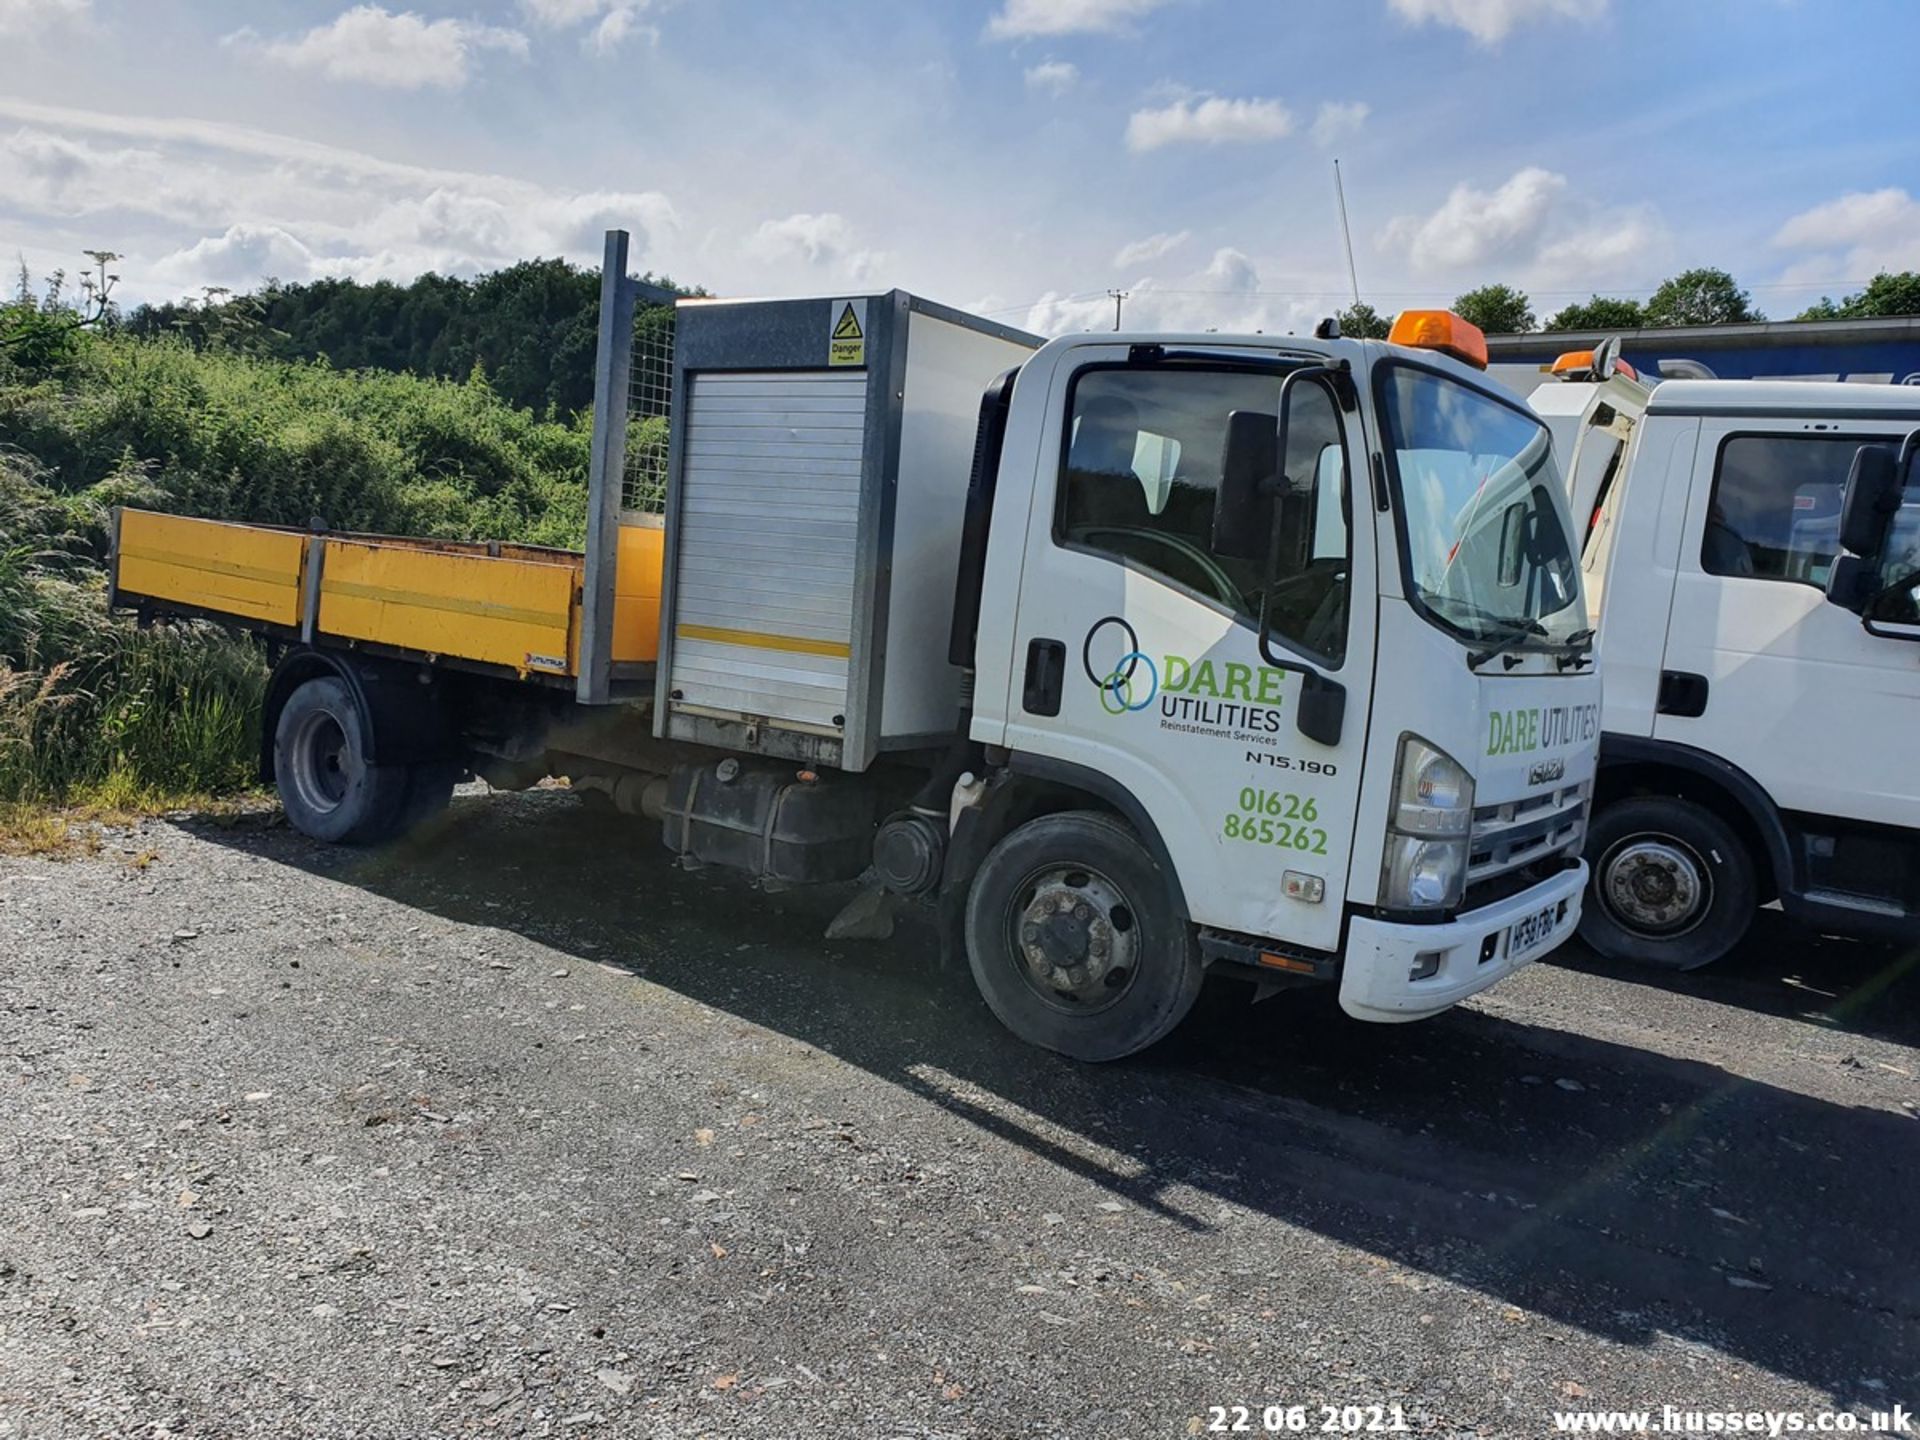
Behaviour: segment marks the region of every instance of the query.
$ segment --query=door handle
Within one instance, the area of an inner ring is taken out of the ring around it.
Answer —
[[[1066,661],[1066,648],[1064,642],[1042,637],[1031,640],[1028,647],[1023,692],[1023,707],[1029,713],[1045,716],[1056,716],[1060,713]]]

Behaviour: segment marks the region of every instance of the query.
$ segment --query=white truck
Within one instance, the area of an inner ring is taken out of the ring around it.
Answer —
[[[296,828],[332,840],[386,839],[431,812],[463,769],[509,786],[556,774],[651,818],[685,863],[729,865],[768,885],[865,879],[871,893],[929,901],[993,1012],[1022,1039],[1089,1061],[1134,1053],[1177,1025],[1216,966],[1276,988],[1324,982],[1354,1017],[1399,1022],[1436,1014],[1556,947],[1575,930],[1587,876],[1581,856],[1601,701],[1564,497],[1545,430],[1515,397],[1486,384],[1480,332],[1441,311],[1402,316],[1393,343],[1263,336],[1095,334],[1040,341],[899,292],[802,300],[682,303],[677,310],[665,520],[623,510],[625,265],[610,242],[589,547],[582,554],[284,531],[124,512],[118,517],[114,603],[251,625],[284,647],[267,703],[263,761]]]
[[[1687,970],[1723,957],[1745,934],[1757,907],[1777,900],[1788,914],[1826,933],[1913,942],[1920,932],[1920,592],[1920,496],[1912,461],[1920,435],[1920,387],[1812,382],[1667,379],[1649,388],[1609,353],[1564,355],[1530,402],[1552,429],[1566,472],[1606,685],[1601,762],[1587,854],[1593,876],[1581,933],[1601,954]]]

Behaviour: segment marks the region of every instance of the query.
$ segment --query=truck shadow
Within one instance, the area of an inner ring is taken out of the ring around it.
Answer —
[[[1920,1118],[1746,1080],[1719,1067],[1482,1010],[1461,1010],[1419,1026],[1375,1027],[1348,1023],[1322,995],[1287,996],[1254,1008],[1228,986],[1212,986],[1193,1019],[1154,1051],[1118,1066],[1084,1067],[1016,1044],[991,1019],[964,973],[939,968],[932,930],[912,923],[886,944],[831,945],[817,939],[846,892],[753,895],[737,876],[678,871],[639,822],[585,814],[570,795],[460,799],[434,835],[374,855],[325,848],[282,829],[194,826],[206,837],[460,922],[504,928],[587,962],[608,963],[856,1066],[1196,1234],[1216,1228],[1223,1204],[1262,1214],[1563,1323],[1626,1345],[1674,1334],[1831,1392],[1838,1402],[1884,1406],[1920,1381]],[[1920,1009],[1920,981],[1908,970],[1884,985],[1862,1009],[1913,1044],[1915,1025],[1883,1018]],[[1673,988],[1764,985],[1764,962],[1747,956],[1731,982],[1679,976]]]
[[[1790,920],[1778,910],[1763,910],[1756,916],[1752,929],[1732,953],[1704,970],[1688,973],[1613,964],[1577,945],[1556,953],[1552,964],[1652,987],[1674,995],[1692,997],[1911,1047],[1920,1045],[1920,949],[1899,950],[1885,945],[1816,934]]]

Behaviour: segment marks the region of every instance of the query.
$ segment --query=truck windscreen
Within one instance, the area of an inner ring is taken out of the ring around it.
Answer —
[[[1398,363],[1382,368],[1379,393],[1384,431],[1400,498],[1402,544],[1406,573],[1417,609],[1445,629],[1478,643],[1523,640],[1549,645],[1564,641],[1587,624],[1579,597],[1578,566],[1570,543],[1547,429],[1522,411],[1435,371]]]

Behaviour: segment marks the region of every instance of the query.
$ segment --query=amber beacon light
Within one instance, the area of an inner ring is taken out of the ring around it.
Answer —
[[[1488,353],[1484,332],[1458,315],[1444,310],[1409,310],[1401,313],[1393,323],[1388,339],[1391,344],[1439,351],[1484,371],[1488,365]]]

